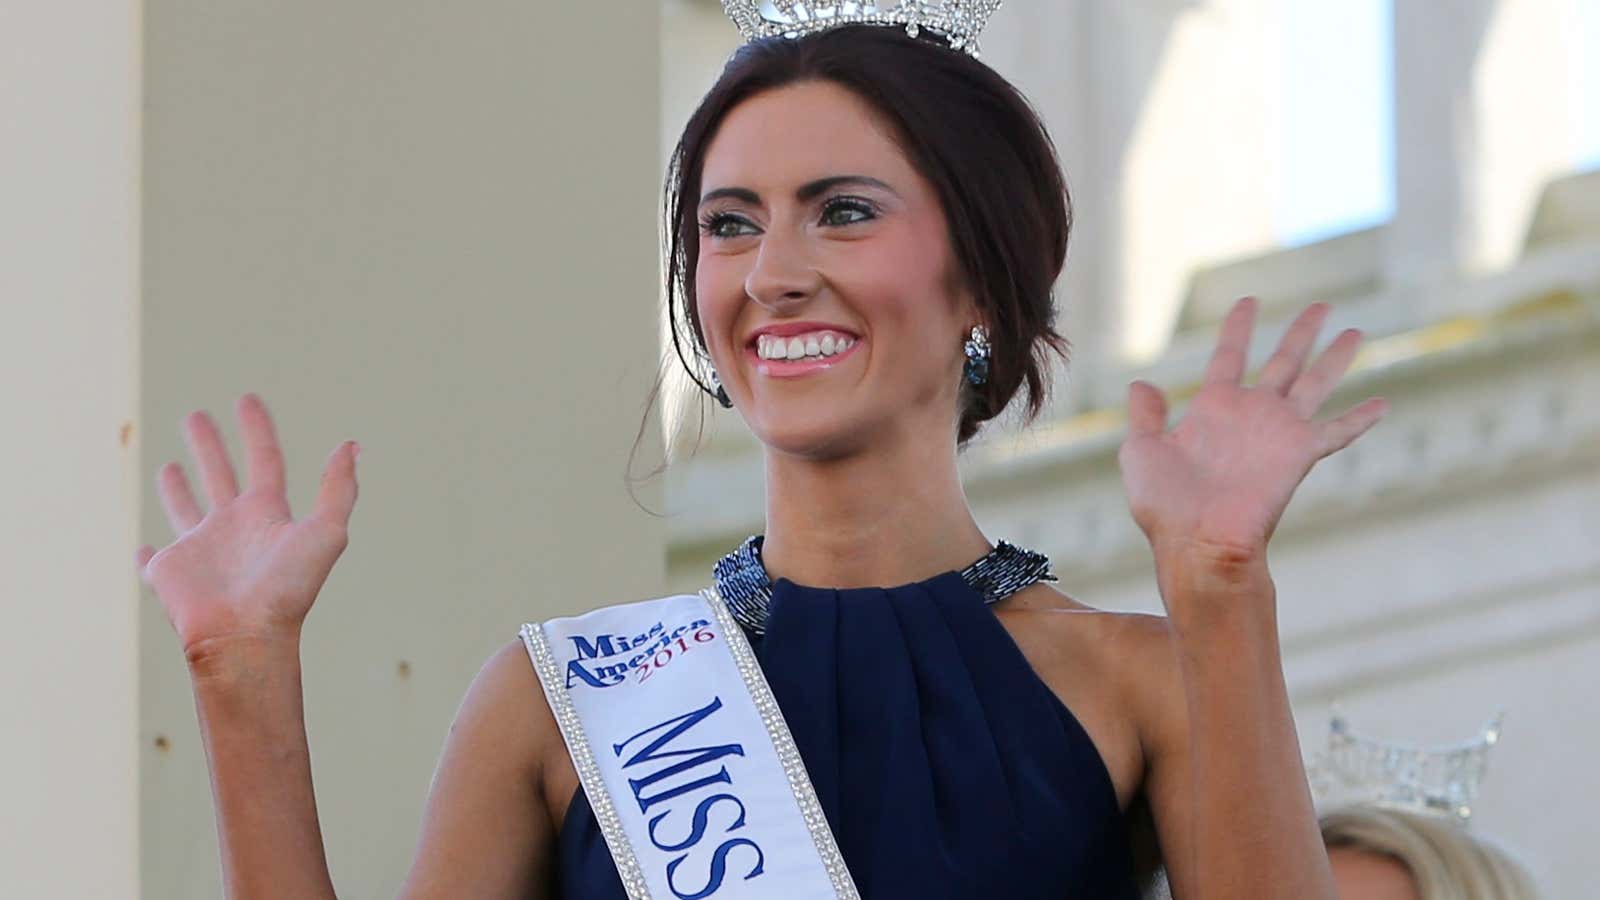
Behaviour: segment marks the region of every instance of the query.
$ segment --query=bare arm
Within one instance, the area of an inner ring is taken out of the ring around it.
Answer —
[[[264,638],[260,640],[234,639],[221,645],[192,648],[188,654],[192,685],[211,777],[225,892],[228,898],[334,898],[314,799],[308,747],[304,725],[298,640]]]
[[[190,655],[190,669],[212,781],[226,895],[230,898],[335,898],[324,850],[314,796],[303,714],[298,645],[284,641],[237,641]],[[499,650],[481,669],[458,710],[430,790],[416,853],[402,898],[542,898],[547,896],[553,830],[544,799],[541,758],[555,726],[519,640]]]
[[[1210,606],[1226,613],[1206,621],[1173,621],[1164,651],[1167,689],[1161,695],[1149,724],[1147,788],[1175,898],[1333,898],[1332,877],[1318,829],[1284,681],[1274,618],[1257,612],[1271,609],[1271,582],[1263,571],[1231,586],[1219,583],[1170,585],[1169,590],[1214,591],[1234,602]]]
[[[311,515],[293,519],[285,496],[283,456],[270,415],[258,395],[246,394],[238,403],[250,483],[243,492],[216,425],[205,412],[191,413],[183,422],[211,507],[202,511],[179,464],[160,469],[160,496],[177,539],[159,552],[147,544],[135,553],[141,579],[155,590],[186,655],[211,776],[226,893],[229,898],[334,898],[313,791],[304,717],[299,645],[302,623],[333,566],[348,544],[348,525],[357,495],[354,442],[342,442],[330,456]],[[453,724],[429,797],[422,836],[404,894],[407,898],[545,897],[552,829],[541,783],[547,749],[559,747],[559,735],[518,641],[496,653],[475,678]]]
[[[555,830],[546,797],[544,763],[551,753],[565,754],[565,748],[520,638],[497,651],[480,670],[456,715],[429,792],[415,858],[401,896],[407,900],[430,898],[553,898],[551,883]]]
[[[1174,663],[1184,706],[1161,712],[1145,730],[1152,804],[1175,884],[1186,898],[1334,898],[1334,885],[1316,824],[1288,702],[1277,635],[1276,594],[1266,566],[1267,545],[1294,491],[1317,461],[1344,448],[1375,424],[1389,405],[1373,397],[1329,421],[1312,420],[1354,358],[1362,333],[1344,330],[1313,360],[1309,356],[1330,306],[1312,303],[1291,324],[1252,385],[1243,384],[1256,301],[1244,297],[1226,317],[1203,381],[1178,424],[1168,430],[1166,397],[1156,386],[1137,380],[1130,385],[1127,438],[1118,453],[1131,511],[1154,551],[1159,589],[1171,622]],[[1175,733],[1171,722],[1188,723]]]

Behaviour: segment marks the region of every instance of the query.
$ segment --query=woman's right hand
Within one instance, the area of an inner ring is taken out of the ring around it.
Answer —
[[[348,543],[348,524],[357,496],[354,460],[360,449],[353,441],[343,442],[331,453],[311,515],[293,520],[286,496],[283,458],[270,415],[260,397],[248,392],[237,402],[247,466],[248,485],[241,495],[221,434],[207,413],[196,410],[183,419],[185,435],[209,499],[209,512],[200,510],[180,464],[170,461],[158,471],[158,492],[176,540],[158,552],[148,544],[135,553],[140,576],[157,594],[191,664],[237,639],[298,639],[302,623],[331,570]]]

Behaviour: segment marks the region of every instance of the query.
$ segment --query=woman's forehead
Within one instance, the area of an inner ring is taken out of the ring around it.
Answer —
[[[806,82],[766,91],[744,100],[725,116],[706,151],[702,177],[703,189],[740,185],[757,190],[783,188],[842,173],[868,175],[898,186],[912,171],[886,125],[866,102],[847,89],[829,82]]]

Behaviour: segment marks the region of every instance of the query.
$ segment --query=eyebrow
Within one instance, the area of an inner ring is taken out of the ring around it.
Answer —
[[[885,182],[869,176],[861,175],[839,175],[814,180],[801,185],[795,192],[796,199],[801,202],[808,202],[832,188],[845,185],[864,186],[878,188],[898,197],[897,192]],[[760,196],[751,189],[739,187],[722,187],[706,192],[700,199],[700,206],[713,200],[726,197],[757,205],[761,203]]]

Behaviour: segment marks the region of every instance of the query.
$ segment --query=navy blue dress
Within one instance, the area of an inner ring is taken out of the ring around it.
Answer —
[[[765,636],[751,642],[794,738],[841,852],[864,900],[1002,897],[1008,900],[1137,899],[1128,834],[1107,769],[1083,727],[1032,668],[982,597],[955,570],[917,583],[890,588],[824,589],[775,580]],[[567,811],[558,839],[557,863],[562,900],[625,900],[625,892],[581,786]]]

